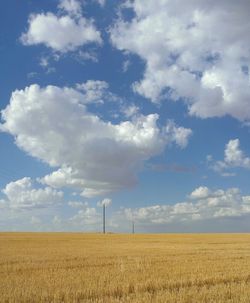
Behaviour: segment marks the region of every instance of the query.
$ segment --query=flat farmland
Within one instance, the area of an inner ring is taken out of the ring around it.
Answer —
[[[250,234],[163,234],[159,235],[149,234],[137,235],[115,234],[54,233],[0,233],[0,302],[16,302],[20,303],[39,302],[105,302],[109,303],[116,302],[142,303],[147,302],[178,302],[182,303],[205,302],[245,302],[250,303]]]

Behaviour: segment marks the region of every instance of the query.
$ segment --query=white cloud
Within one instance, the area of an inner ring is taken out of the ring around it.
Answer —
[[[78,226],[81,225],[95,225],[101,222],[101,214],[97,212],[96,208],[90,207],[86,207],[86,208],[79,210],[78,213],[71,218],[70,217],[69,222]]]
[[[46,69],[46,73],[49,73],[47,74],[55,72],[55,68],[51,66],[50,65],[49,58],[47,57],[41,57],[40,60],[39,64],[45,71]]]
[[[123,210],[122,212],[130,221],[132,217],[138,223],[155,224],[159,224],[179,222],[203,220],[227,217],[239,217],[250,213],[250,196],[242,196],[238,188],[231,188],[227,190],[219,190],[213,191],[205,187],[201,187],[194,190],[190,195],[193,201],[193,202],[188,201],[180,203],[164,205],[155,205],[134,209],[128,208]]]
[[[84,225],[88,230],[89,228],[93,230],[93,225],[95,230],[100,228],[102,221],[102,213],[98,208],[92,207],[90,207],[87,202],[74,216],[68,219],[68,223],[78,226]],[[97,206],[101,207],[104,205],[107,207],[111,205],[112,201],[111,199],[107,198],[106,198],[96,204],[98,205]],[[111,226],[112,219],[108,219],[107,222],[107,226]],[[92,228],[87,226],[90,225],[92,226]]]
[[[129,118],[134,116],[139,113],[140,109],[139,107],[134,104],[133,104],[129,106],[125,106],[122,108],[122,112],[125,116],[125,117]]]
[[[47,57],[43,57],[40,59],[40,63],[39,63],[41,67],[46,68],[49,66],[49,59]]]
[[[95,1],[102,7],[104,7],[106,3],[106,0],[93,0]]]
[[[73,51],[82,46],[92,43],[101,44],[102,42],[100,32],[96,28],[91,20],[88,20],[83,17],[75,18],[73,16],[69,15],[58,16],[50,12],[48,13],[34,14],[30,16],[29,21],[28,31],[21,36],[21,40],[24,45],[34,45],[43,44],[48,47],[56,51],[64,53],[64,52]],[[72,4],[72,5],[78,1],[63,1],[61,5]]]
[[[111,101],[117,101],[119,98],[113,94],[108,91],[109,86],[107,82],[103,81],[96,80],[89,80],[84,83],[78,84],[76,86],[79,91],[84,95],[83,97],[85,101],[85,103],[91,103],[95,102],[104,103],[104,99]]]
[[[225,151],[225,160],[224,158],[225,163],[229,166],[236,167],[250,168],[250,158],[245,156],[243,151],[240,148],[240,143],[239,139],[234,139],[236,140],[230,140],[226,146]]]
[[[5,207],[12,209],[27,209],[42,208],[47,207],[51,205],[55,205],[62,202],[63,194],[61,191],[58,191],[49,187],[41,188],[35,188],[32,183],[31,179],[27,177],[8,183],[2,191],[6,198],[2,201],[5,203]]]
[[[126,2],[126,7],[132,8],[136,16],[130,21],[120,18],[113,27],[110,32],[112,43],[119,49],[125,52],[130,52],[138,55],[145,61],[146,65],[143,79],[133,85],[134,90],[154,102],[158,102],[166,95],[174,100],[181,98],[187,103],[190,114],[204,118],[211,117],[219,117],[228,114],[242,121],[250,119],[250,90],[249,79],[250,57],[250,39],[249,35],[250,25],[249,16],[250,4],[249,0],[241,0],[236,2],[232,0],[215,1],[197,0],[186,1],[176,0],[137,0]]]
[[[230,172],[225,172],[225,170],[239,167],[247,169],[250,169],[250,158],[246,156],[240,147],[240,143],[239,139],[235,139],[233,140],[229,140],[225,147],[224,153],[224,157],[223,161],[217,161],[214,163],[212,158],[210,158],[209,165],[213,170],[220,173],[221,175],[226,177],[231,176],[235,176],[235,174]]]
[[[80,191],[83,196],[90,197],[98,195],[106,195],[111,192],[134,186],[137,180],[136,176],[146,160],[161,153],[167,144],[174,141],[183,148],[186,144],[190,131],[181,127],[173,126],[169,129],[157,127],[158,114],[151,114],[147,116],[138,115],[130,121],[126,121],[115,124],[101,120],[98,116],[88,111],[86,104],[90,102],[96,102],[103,97],[98,91],[106,87],[103,82],[87,82],[76,89],[64,87],[49,86],[42,88],[37,85],[32,85],[22,90],[17,90],[13,92],[8,106],[2,112],[3,123],[0,127],[4,131],[14,135],[17,146],[30,155],[47,163],[52,167],[57,167],[55,171],[39,180],[43,183],[56,188],[66,186]]]
[[[169,142],[174,142],[179,146],[184,149],[187,145],[191,135],[192,135],[192,131],[193,130],[182,127],[177,126],[172,120],[169,120],[166,126],[165,131],[169,140]]]
[[[80,1],[76,0],[60,0],[58,7],[68,13],[74,16],[80,16],[82,11],[82,6]]]
[[[125,60],[123,63],[122,68],[122,70],[125,74],[127,72],[131,64],[131,61],[129,60]]]
[[[107,207],[111,205],[112,204],[112,200],[108,198],[107,198],[103,199],[103,200],[98,202],[97,205],[101,207],[105,205]]]
[[[198,188],[193,191],[190,195],[191,198],[194,199],[198,199],[207,198],[209,196],[210,192],[208,188],[203,186],[202,186]]]
[[[98,57],[96,53],[92,51],[81,51],[81,50],[78,52],[78,56],[77,54],[76,59],[80,61],[81,63],[83,59],[84,61],[88,60],[91,61],[95,63],[99,62],[98,61]]]

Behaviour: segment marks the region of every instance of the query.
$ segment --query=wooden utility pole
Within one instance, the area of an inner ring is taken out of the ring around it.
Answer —
[[[132,224],[132,234],[136,233],[135,232],[135,224],[133,219]]]
[[[103,234],[107,233],[106,232],[105,219],[106,219],[105,216],[106,216],[105,211],[105,207],[106,207],[104,202],[103,207]]]

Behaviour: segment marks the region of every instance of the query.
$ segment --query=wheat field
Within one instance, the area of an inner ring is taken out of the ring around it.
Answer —
[[[39,302],[105,302],[109,303],[118,302],[140,303],[147,302],[178,302],[182,303],[205,302],[250,302],[250,235],[246,234],[178,234],[148,235],[89,234],[73,233],[0,233],[0,302],[16,302],[20,303]]]

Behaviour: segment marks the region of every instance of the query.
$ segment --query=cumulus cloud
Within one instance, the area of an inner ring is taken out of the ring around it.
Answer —
[[[95,1],[102,7],[104,7],[106,3],[106,0],[93,0]]]
[[[198,199],[207,198],[210,194],[210,192],[208,188],[203,186],[199,187],[193,191],[190,195],[191,198],[194,199]]]
[[[54,67],[50,66],[49,58],[48,57],[44,57],[44,56],[40,58],[40,60],[39,65],[45,70],[47,74],[55,72],[57,70]]]
[[[76,59],[80,61],[81,62],[83,61],[81,60],[91,61],[95,63],[99,62],[98,61],[98,56],[96,52],[94,51],[84,51],[80,50],[78,53],[78,56],[77,54]]]
[[[234,139],[236,140],[230,140],[226,146],[225,151],[225,160],[224,158],[225,163],[229,166],[236,167],[250,168],[250,158],[246,156],[245,156],[244,152],[240,149],[240,143],[239,139]]]
[[[85,103],[94,103],[92,102],[104,103],[105,100],[112,101],[118,101],[119,99],[118,97],[113,94],[109,92],[109,85],[108,83],[104,81],[94,80],[89,80],[84,83],[78,84],[76,86],[77,88],[84,96]]]
[[[134,209],[128,208],[123,210],[122,212],[130,221],[132,217],[137,223],[158,224],[203,220],[227,217],[239,217],[250,213],[250,196],[242,196],[238,188],[231,188],[227,190],[220,190],[213,191],[205,187],[199,187],[190,194],[191,201],[187,201],[170,205],[155,205]]]
[[[41,188],[35,188],[33,184],[31,179],[27,177],[15,181],[11,182],[6,185],[6,186],[2,191],[6,198],[2,201],[5,207],[12,209],[27,209],[42,208],[47,207],[51,205],[55,205],[62,202],[63,194],[61,191],[58,191],[49,187]]]
[[[184,148],[187,146],[189,140],[191,135],[192,135],[192,130],[187,128],[177,126],[172,120],[169,120],[166,126],[165,131],[169,140],[169,142],[175,142],[179,147]]]
[[[94,207],[90,207],[88,203],[83,203],[85,204],[81,206],[79,211],[72,217],[68,219],[68,223],[73,225],[78,226],[84,225],[86,228],[89,224],[90,225],[94,226],[99,225],[102,223],[102,213],[99,209]],[[105,198],[97,203],[97,206],[100,207],[106,206],[107,207],[111,205],[112,204],[112,200],[108,198]],[[111,220],[108,220],[107,225],[110,226],[112,222],[112,218]]]
[[[127,72],[131,64],[131,61],[129,60],[125,60],[122,65],[122,70],[125,74]]]
[[[214,171],[218,172],[223,176],[232,176],[236,175],[234,173],[226,172],[227,169],[237,168],[238,167],[248,169],[250,169],[250,158],[246,156],[244,152],[242,151],[240,147],[240,143],[239,139],[235,139],[233,140],[229,140],[225,147],[224,153],[224,157],[223,161],[218,161],[214,162],[212,157],[209,158],[209,165]]]
[[[139,113],[140,109],[139,107],[134,104],[133,104],[129,106],[124,106],[121,111],[122,111],[122,112],[125,116],[125,117],[129,118],[134,116]]]
[[[2,121],[1,130],[14,135],[17,146],[32,156],[56,168],[54,172],[40,179],[40,182],[55,188],[68,187],[78,190],[84,197],[93,197],[97,195],[106,195],[111,192],[134,186],[137,180],[136,176],[146,160],[161,153],[169,142],[175,142],[183,148],[186,144],[190,131],[175,125],[170,128],[161,128],[157,126],[158,114],[151,114],[147,116],[138,115],[130,121],[122,121],[117,124],[104,121],[94,114],[88,111],[87,103],[97,102],[104,97],[102,93],[106,86],[103,82],[88,82],[75,88],[49,86],[42,88],[38,85],[32,85],[22,90],[13,91],[9,104],[2,112]]]
[[[112,204],[112,200],[108,198],[107,198],[103,199],[103,200],[98,202],[97,205],[101,207],[103,206],[107,206],[106,207],[111,205]]]
[[[59,6],[59,8],[63,10],[66,14],[61,15],[57,15],[50,12],[30,15],[28,23],[28,28],[27,32],[23,33],[21,37],[21,40],[24,45],[35,45],[42,44],[51,49],[58,52],[64,53],[69,51],[73,51],[83,46],[91,43],[100,44],[102,43],[100,32],[96,28],[92,20],[88,20],[81,15],[81,5],[79,1],[73,0],[61,0]]]
[[[232,1],[196,0],[187,1],[175,0],[152,0],[146,1],[137,0],[133,1],[127,1],[125,7],[133,10],[135,16],[130,20],[120,17],[110,31],[111,40],[114,46],[125,52],[130,52],[138,55],[145,61],[145,69],[143,79],[133,84],[134,91],[157,103],[166,96],[174,100],[181,99],[187,103],[189,113],[203,118],[212,117],[219,117],[227,114],[242,121],[250,119],[250,91],[249,78],[250,56],[250,40],[249,35],[250,25],[249,16],[250,4],[249,0]]]
[[[70,223],[78,226],[85,225],[95,225],[101,222],[101,214],[97,212],[96,208],[90,207],[86,207],[84,208],[79,210],[76,215],[75,215],[69,219],[69,221]]]
[[[44,68],[47,68],[49,65],[49,61],[47,57],[42,57],[40,60],[39,65]]]
[[[80,1],[76,0],[61,0],[59,3],[58,8],[74,16],[80,16],[82,11],[82,6]]]

